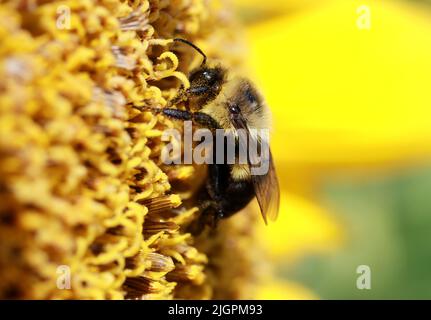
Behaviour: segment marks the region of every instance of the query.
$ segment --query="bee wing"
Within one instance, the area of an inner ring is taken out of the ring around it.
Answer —
[[[245,129],[246,135],[238,133],[240,145],[244,146],[259,145],[261,150],[261,159],[257,158],[257,152],[248,152],[248,150],[242,150],[248,153],[248,160],[251,173],[251,178],[255,192],[265,224],[267,224],[268,220],[274,221],[277,219],[279,210],[280,194],[279,185],[268,141],[267,139],[261,139],[260,137],[250,133],[248,127],[243,119],[237,119],[234,124],[237,129]],[[267,167],[267,172],[264,174],[253,174],[252,168],[258,164],[263,168]],[[252,138],[247,142],[248,138]]]
[[[267,225],[267,219],[274,221],[277,219],[279,210],[280,194],[279,185],[270,149],[269,151],[268,158],[263,161],[268,161],[268,170],[267,174],[263,175],[251,175],[251,177],[255,191],[256,197],[258,201],[260,208],[262,216]]]

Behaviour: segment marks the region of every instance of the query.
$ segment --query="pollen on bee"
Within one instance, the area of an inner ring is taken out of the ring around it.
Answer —
[[[255,278],[255,265],[260,261],[252,249],[257,245],[249,234],[254,218],[247,216],[225,223],[213,237],[195,237],[187,231],[187,226],[198,218],[198,202],[190,195],[198,181],[196,172],[186,165],[168,166],[159,160],[165,143],[160,138],[165,129],[177,127],[173,121],[144,109],[165,107],[181,88],[185,90],[190,87],[189,74],[196,66],[195,52],[174,45],[174,38],[180,36],[200,43],[210,49],[209,59],[218,55],[230,70],[242,58],[243,52],[220,45],[228,41],[233,43],[242,40],[231,32],[236,24],[233,17],[226,16],[223,25],[215,23],[225,8],[202,0],[70,1],[71,28],[59,28],[56,13],[64,1],[47,1],[18,1],[18,5],[0,3],[0,31],[3,49],[0,53],[4,68],[0,68],[2,95],[5,99],[0,108],[1,129],[0,158],[0,241],[1,247],[0,298],[37,299],[206,299],[214,297],[228,298],[233,291],[241,298],[247,293],[242,284]],[[56,272],[46,272],[67,264],[72,267],[72,279],[81,279],[69,290],[62,290],[56,286]],[[221,267],[211,273],[207,267],[213,261],[232,261],[232,255],[236,261],[235,266]],[[175,185],[177,181],[188,187],[178,190]],[[239,276],[239,284],[227,280]]]

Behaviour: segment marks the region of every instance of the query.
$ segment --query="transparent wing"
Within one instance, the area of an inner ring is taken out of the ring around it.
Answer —
[[[253,144],[259,146],[261,151],[259,157],[257,156],[257,152],[248,152],[245,150],[242,151],[248,153],[248,160],[251,173],[251,177],[257,200],[259,204],[262,216],[266,224],[268,223],[268,219],[274,221],[277,219],[279,210],[280,194],[279,185],[271,152],[269,148],[268,140],[262,139],[258,136],[251,134],[243,119],[236,119],[235,124],[236,129],[244,129],[247,134],[237,134],[240,142],[240,152],[241,152],[241,145],[251,147]],[[268,170],[263,174],[253,174],[252,168],[256,166],[266,168]]]
[[[269,164],[268,171],[266,175],[252,175],[252,179],[256,195],[261,211],[261,213],[266,224],[268,223],[267,219],[274,221],[277,219],[279,210],[280,194],[279,185],[275,169],[272,158],[271,152],[269,150],[269,156],[267,160]]]

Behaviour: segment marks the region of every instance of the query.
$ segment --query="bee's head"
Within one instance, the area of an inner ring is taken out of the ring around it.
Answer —
[[[227,100],[225,106],[228,112],[230,120],[235,126],[235,123],[242,120],[246,123],[249,128],[263,129],[261,128],[269,129],[270,125],[270,115],[269,110],[262,97],[248,79],[237,79],[232,82],[229,92],[227,92]]]
[[[189,77],[190,85],[187,91],[191,97],[201,97],[205,99],[205,101],[201,101],[206,103],[214,99],[220,92],[225,81],[225,69],[219,66],[211,67],[204,65],[197,69],[192,72]]]
[[[220,94],[210,103],[202,108],[202,112],[208,114],[219,123],[221,127],[227,130],[236,130],[245,126],[250,129],[270,129],[270,124],[271,120],[270,111],[264,100],[260,94],[251,83],[249,80],[235,77],[224,82]]]
[[[220,92],[225,81],[226,70],[219,66],[211,66],[207,64],[207,57],[201,49],[189,41],[177,38],[174,41],[183,43],[188,45],[201,54],[203,59],[201,66],[191,72],[189,76],[190,86],[186,91],[188,98],[196,103],[197,105],[202,106],[214,100]]]

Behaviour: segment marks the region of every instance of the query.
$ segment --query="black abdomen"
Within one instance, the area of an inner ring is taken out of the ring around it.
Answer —
[[[255,196],[254,189],[251,180],[234,180],[231,175],[230,169],[230,165],[224,164],[213,164],[208,166],[208,181],[201,191],[201,201],[209,200],[214,203],[211,206],[214,212],[212,214],[219,215],[219,218],[225,218],[231,216],[245,207]]]

